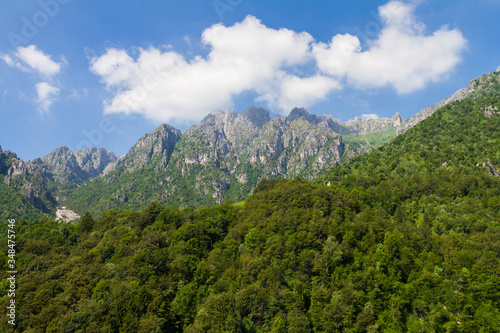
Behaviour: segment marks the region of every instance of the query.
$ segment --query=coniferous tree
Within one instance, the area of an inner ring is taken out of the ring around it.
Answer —
[[[86,233],[91,231],[93,229],[95,222],[91,214],[87,211],[83,216],[81,219],[80,225],[80,229],[82,233]]]

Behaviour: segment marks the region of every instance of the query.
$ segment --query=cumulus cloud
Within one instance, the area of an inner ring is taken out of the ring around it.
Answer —
[[[12,55],[0,54],[0,59],[4,60],[8,66],[30,73],[35,72],[45,81],[37,83],[34,87],[37,93],[37,97],[36,101],[40,112],[44,113],[48,112],[50,107],[60,92],[60,89],[54,81],[53,77],[60,73],[62,66],[67,63],[63,57],[60,62],[53,61],[51,56],[46,54],[41,51],[34,45],[30,45],[26,47],[18,47]]]
[[[56,96],[60,93],[60,88],[51,85],[47,82],[40,82],[35,85],[36,92],[38,97],[37,101],[38,105],[38,110],[43,113],[48,112],[50,107],[54,101]]]
[[[318,75],[311,77],[301,78],[294,75],[289,75],[281,79],[280,88],[267,94],[263,94],[258,100],[262,100],[267,102],[271,105],[279,105],[282,111],[287,112],[298,106],[308,106],[314,104],[316,101],[324,99],[333,90],[341,89],[340,83],[336,80],[330,77]]]
[[[466,42],[459,30],[444,27],[430,34],[425,34],[425,25],[414,16],[414,5],[397,1],[393,1],[379,8],[379,13],[383,26],[377,38],[369,42],[366,50],[362,49],[359,37],[347,34],[339,34],[333,37],[329,43],[317,42],[308,32],[296,32],[285,28],[275,29],[267,27],[255,17],[247,16],[243,21],[227,27],[219,23],[208,28],[202,34],[201,40],[209,49],[209,54],[188,59],[171,48],[165,51],[153,47],[139,50],[138,56],[134,57],[122,49],[108,49],[105,54],[91,59],[90,70],[100,78],[113,96],[103,104],[105,113],[139,113],[152,120],[166,122],[190,122],[199,120],[214,109],[230,107],[235,96],[245,92],[255,92],[257,101],[265,101],[269,106],[286,114],[294,107],[308,107],[348,84],[356,88],[375,88],[387,86],[393,87],[399,94],[412,92],[444,77],[459,61]]]
[[[14,65],[13,59],[8,55],[4,54],[0,54],[0,59],[4,60],[8,66],[13,67]]]
[[[286,29],[275,30],[267,27],[254,17],[249,16],[241,22],[229,27],[218,24],[206,29],[202,35],[202,42],[212,49],[206,57],[198,56],[189,61],[174,51],[163,52],[155,48],[141,49],[138,57],[134,60],[125,50],[109,49],[103,56],[92,58],[90,70],[98,76],[114,94],[113,98],[105,103],[105,113],[141,113],[153,120],[187,122],[201,119],[209,112],[217,108],[230,106],[234,96],[246,91],[252,91],[276,108],[288,108],[293,103],[314,101],[325,96],[329,91],[337,87],[332,78],[320,75],[302,78],[292,76],[285,71],[287,67],[303,64],[311,60],[310,43],[314,40],[308,33],[299,33]],[[304,89],[298,94],[293,94],[298,90],[296,86],[305,86],[307,82],[319,87],[318,91]]]
[[[380,116],[376,114],[370,113],[372,114],[363,114],[362,113],[361,118],[365,120],[372,119],[380,119]]]
[[[51,77],[54,75],[59,73],[61,69],[61,63],[58,63],[52,60],[50,56],[45,54],[41,51],[37,49],[36,45],[32,45],[25,47],[18,47],[15,55],[26,64],[30,67],[36,71],[42,76],[47,77]]]
[[[319,69],[324,73],[338,77],[344,77],[357,88],[376,88],[386,86],[391,86],[400,94],[408,93],[423,88],[430,82],[436,82],[453,69],[461,59],[460,55],[466,46],[466,41],[458,29],[450,30],[445,26],[429,35],[425,35],[425,26],[414,17],[414,5],[397,1],[393,1],[379,8],[379,15],[385,24],[376,40],[371,41],[370,47],[363,52],[359,38],[348,34],[334,36],[329,44],[319,43],[313,46],[313,50]]]

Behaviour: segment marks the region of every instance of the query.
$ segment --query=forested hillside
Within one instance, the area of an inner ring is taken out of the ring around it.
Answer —
[[[188,209],[166,208],[153,202],[143,211],[104,211],[94,220],[90,214],[85,214],[78,225],[60,224],[45,218],[32,221],[20,220],[16,222],[18,271],[17,324],[15,330],[3,320],[0,324],[2,332],[369,332],[499,332],[500,328],[500,136],[499,96],[493,93],[449,104],[386,146],[333,169],[314,184],[301,178],[290,180],[263,180],[244,204],[224,204],[210,208]],[[3,230],[0,305],[7,307],[6,259],[5,234]]]

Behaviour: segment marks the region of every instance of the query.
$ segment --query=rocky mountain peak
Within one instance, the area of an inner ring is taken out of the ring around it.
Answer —
[[[143,150],[145,149],[149,151],[149,158],[153,155],[167,155],[171,152],[171,148],[172,148],[170,144],[179,140],[181,135],[180,131],[168,124],[161,124],[157,129],[152,132],[147,134],[140,139],[132,149],[132,151]]]
[[[291,122],[302,117],[306,120],[311,123],[317,123],[318,121],[317,116],[312,114],[305,108],[294,108],[286,118],[287,120]]]
[[[498,87],[500,84],[500,71],[492,72],[487,73],[476,79],[472,80],[467,88],[470,92],[473,98],[483,97],[491,94],[492,93],[498,92]]]
[[[190,133],[196,130],[205,132],[207,131],[216,130],[223,133],[227,131],[227,130],[235,120],[237,116],[236,111],[232,110],[223,111],[219,110],[215,110],[215,111],[207,115],[198,125],[192,126],[185,133]]]
[[[401,126],[403,122],[403,118],[401,116],[399,112],[397,112],[391,119],[392,123],[392,126],[397,127]]]
[[[239,117],[252,123],[257,127],[261,127],[265,124],[271,120],[269,113],[269,111],[264,108],[260,107],[256,107],[252,105],[246,109],[241,113]]]
[[[49,157],[64,156],[68,154],[68,153],[71,154],[72,152],[70,148],[66,146],[60,146],[52,151],[47,155],[44,157]]]
[[[348,134],[352,134],[363,135],[373,133],[377,133],[395,129],[399,130],[409,121],[401,117],[399,113],[397,113],[391,118],[373,118],[363,119],[359,117],[354,117],[356,119],[350,120],[346,123],[346,127],[343,133]]]
[[[40,159],[39,158],[29,162],[31,166],[37,169],[44,177],[61,183],[69,181],[77,182],[98,176],[103,173],[105,169],[115,165],[118,161],[118,156],[110,150],[106,150],[103,148],[98,149],[94,147],[80,150],[74,152],[66,146],[61,146]]]
[[[165,133],[168,135],[169,133],[176,132],[180,132],[179,130],[172,126],[168,124],[161,124],[158,128],[153,131],[153,132],[146,134],[146,137],[148,134],[161,133]]]
[[[16,154],[9,151],[2,151],[0,148],[0,176],[1,174],[5,174],[7,175],[12,174],[12,166],[16,164],[19,160],[21,164],[22,163],[24,162],[20,159],[18,159]]]
[[[142,167],[155,156],[160,156],[167,161],[172,153],[175,145],[181,138],[181,132],[177,129],[167,124],[162,124],[155,130],[145,135],[140,139],[137,142],[122,159],[127,166],[127,170],[131,171]]]
[[[85,178],[85,177],[72,151],[66,146],[62,146],[55,149],[45,156],[41,158],[43,164],[42,168],[43,174],[47,176],[52,175],[55,181],[62,182],[72,181],[76,182]]]
[[[95,146],[91,148],[79,150],[74,153],[77,162],[81,169],[87,173],[88,177],[92,178],[104,173],[104,170],[108,170],[109,173],[110,168],[115,166],[119,159],[119,158],[113,151],[102,148],[97,149]]]
[[[211,126],[217,123],[222,122],[223,122],[226,117],[226,114],[232,114],[234,111],[233,112],[229,111],[216,110],[204,117],[199,124],[200,125],[207,125]]]

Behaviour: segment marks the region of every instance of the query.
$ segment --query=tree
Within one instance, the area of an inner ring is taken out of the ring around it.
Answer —
[[[86,233],[92,231],[93,227],[94,227],[95,223],[94,219],[93,219],[91,214],[87,211],[83,216],[81,219],[80,225],[80,229],[82,233]]]

